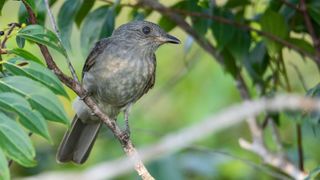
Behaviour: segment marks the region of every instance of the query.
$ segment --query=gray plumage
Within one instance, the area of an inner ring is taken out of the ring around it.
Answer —
[[[153,87],[155,80],[156,58],[154,53],[161,44],[168,43],[181,43],[178,39],[168,34],[157,25],[146,21],[134,21],[123,25],[114,31],[111,37],[99,41],[92,50],[87,59],[83,68],[82,77],[82,83],[89,96],[93,98],[100,108],[105,113],[111,118],[116,119],[117,115],[122,111],[128,112],[130,105],[135,102],[144,94]],[[67,131],[58,149],[57,158],[58,162],[67,162],[72,161],[79,164],[84,163],[88,157],[101,126],[101,122],[91,112],[81,99],[77,98],[74,103],[74,107],[76,114],[73,120],[71,129]]]

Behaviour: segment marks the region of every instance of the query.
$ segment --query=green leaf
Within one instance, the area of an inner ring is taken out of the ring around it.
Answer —
[[[290,38],[286,40],[288,41],[288,42],[295,45],[296,46],[309,53],[314,54],[315,52],[315,48],[310,44],[311,43],[303,39],[294,38]]]
[[[160,27],[161,27],[167,32],[168,32],[175,28],[176,27],[176,23],[170,19],[166,16],[162,16],[159,21],[158,23]],[[177,3],[170,7],[172,9],[185,9],[187,6],[187,1],[181,1]],[[186,17],[183,15],[179,15],[182,16],[184,18]]]
[[[248,0],[228,0],[224,7],[229,9],[230,8],[236,8],[240,7],[241,8],[245,7],[245,6],[250,4],[250,1]]]
[[[227,48],[235,59],[241,62],[243,62],[247,56],[249,51],[251,41],[251,37],[249,33],[249,32],[239,29],[235,29],[233,40],[228,43]]]
[[[304,179],[306,180],[313,180],[317,178],[318,176],[319,178],[320,172],[320,166],[317,167],[311,171],[310,171],[309,175]]]
[[[33,61],[37,63],[43,64],[41,60],[40,59],[29,52],[23,49],[19,48],[15,48],[11,50],[9,50],[9,53],[12,53],[21,57],[27,60],[29,60]]]
[[[211,27],[212,32],[217,42],[217,46],[221,49],[233,39],[235,32],[235,27],[224,23],[221,23],[217,21],[213,21],[213,23]],[[215,7],[213,15],[223,17],[232,20],[234,20],[234,17],[232,13],[228,11],[216,8]]]
[[[5,62],[4,67],[10,72],[15,75],[25,76],[30,78],[41,83],[47,87],[55,93],[63,96],[67,98],[69,98],[63,86],[57,77],[49,70],[45,67],[36,63],[19,60],[15,60],[15,62],[11,61],[9,62]]]
[[[43,25],[45,24],[46,16],[46,9],[45,5],[44,0],[37,0],[35,1],[33,0],[34,5],[33,12],[35,13],[37,21],[37,24]],[[18,17],[19,23],[24,23],[29,24],[28,21],[28,13],[23,3],[21,3],[20,6],[18,14]]]
[[[70,39],[72,30],[73,22],[77,13],[80,8],[83,1],[84,0],[66,0],[62,6],[58,14],[57,24],[62,36],[62,41],[65,47],[67,47],[67,49],[70,49]]]
[[[35,11],[36,13],[36,7],[35,0],[25,0],[26,3],[30,6],[34,13]]]
[[[7,0],[0,0],[0,16],[2,15],[1,11],[2,13],[2,9],[6,1]]]
[[[263,76],[268,66],[268,62],[269,63],[267,56],[266,58],[266,48],[264,43],[263,42],[259,42],[252,50],[249,54],[244,63],[245,67],[254,83],[263,81]]]
[[[142,10],[135,8],[134,8],[130,11],[129,15],[129,19],[132,20],[143,20],[149,16],[151,14],[152,10],[148,9],[140,9]]]
[[[93,6],[95,2],[95,0],[85,0],[82,4],[80,8],[75,17],[75,21],[77,26],[80,27],[81,24],[83,20],[87,15]]]
[[[260,20],[261,27],[263,31],[267,32],[280,38],[285,39],[289,36],[289,32],[288,29],[287,24],[284,17],[280,14],[271,10],[267,10],[263,15]],[[272,40],[265,38],[266,43],[269,54],[273,56],[274,55],[278,53],[281,49],[282,47],[283,46],[279,44]]]
[[[41,114],[37,111],[36,110],[32,110],[29,104],[26,99],[25,100],[22,96],[12,93],[8,93],[4,92],[6,93],[0,93],[0,107],[4,112],[8,111],[16,113],[21,124],[32,132],[37,134],[41,136],[50,141],[51,141],[48,129],[47,128],[47,124],[45,120]]]
[[[0,147],[7,156],[23,166],[27,167],[31,167],[36,165],[36,163],[34,159],[35,155],[35,151],[27,134],[26,133],[15,121],[4,114],[0,112]]]
[[[44,28],[43,26],[39,25],[28,25],[28,26],[24,28],[17,33],[17,36],[19,36],[33,42],[39,43],[50,47],[56,50],[65,56],[67,56],[65,50],[59,41],[59,40],[55,34],[51,31]]]
[[[81,44],[82,52],[86,55],[87,55],[89,50],[93,45],[96,42],[101,38],[101,36],[107,37],[107,36],[111,35],[112,31],[114,27],[114,17],[115,19],[114,13],[111,7],[107,5],[105,5],[95,10],[88,15],[85,19],[83,23],[83,27],[81,31]]]
[[[318,1],[315,1],[311,2],[311,3],[307,5],[307,11],[310,15],[313,20],[319,25],[320,25],[320,2]]]
[[[230,73],[235,79],[237,77],[239,72],[239,67],[238,69],[237,63],[235,59],[227,49],[224,49],[221,53],[223,57],[223,66],[226,72]]]
[[[4,152],[1,149],[0,147],[0,179],[3,180],[10,180],[10,173],[7,158],[6,160]]]
[[[19,48],[23,48],[25,44],[25,39],[18,36],[16,36],[16,42]]]
[[[59,101],[57,97],[49,90],[41,84],[31,79],[21,76],[11,76],[0,79],[0,92],[14,92],[19,94],[28,99],[28,100],[32,107],[37,110],[47,119],[52,121],[59,122],[66,124],[69,124],[69,121],[66,115],[62,105]]]

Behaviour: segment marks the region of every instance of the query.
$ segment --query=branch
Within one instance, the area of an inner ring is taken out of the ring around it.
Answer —
[[[50,9],[49,3],[48,0],[44,0],[45,5],[49,16],[50,21],[55,33],[58,38],[59,41],[62,45],[61,34],[59,32],[58,28],[56,24],[56,22],[52,13]],[[70,58],[66,50],[63,45],[63,48],[65,52],[66,56],[66,60],[70,71],[74,80],[79,83],[79,80],[77,76],[74,68],[71,63]]]
[[[84,101],[86,104],[99,119],[106,125],[107,125],[121,144],[123,149],[129,158],[134,164],[135,169],[138,173],[142,179],[152,180],[153,178],[149,173],[140,159],[135,148],[134,147],[131,141],[126,133],[121,131],[121,130],[113,119],[111,119],[101,111],[95,102],[89,97],[85,95],[86,93],[82,86],[74,79],[71,78],[66,75],[58,68],[46,46],[38,44],[47,64],[48,68],[53,71],[58,78],[67,86],[71,89],[80,97],[84,97]],[[36,17],[34,13],[31,8],[25,0],[22,1],[26,8],[29,15],[29,20],[32,24],[36,24]]]
[[[208,137],[218,132],[231,127],[241,122],[245,119],[259,115],[260,113],[269,112],[277,112],[287,110],[303,110],[308,112],[311,111],[316,110],[320,111],[320,100],[294,95],[279,95],[271,99],[263,98],[253,101],[246,101],[238,105],[227,108],[219,113],[208,117],[189,127],[184,128],[179,131],[167,135],[154,144],[140,150],[141,159],[146,162],[177,152],[188,147],[195,142]],[[77,171],[63,172],[49,172],[25,179],[39,179],[46,180],[53,176],[57,179],[76,179],[80,180],[85,179],[97,180],[106,179],[112,179],[131,170],[132,164],[128,163],[128,159],[124,157],[113,161],[101,163],[81,172]],[[250,144],[244,140],[240,139],[240,144],[245,148],[259,154],[265,163],[278,168],[285,173],[296,179],[302,179],[308,175],[301,171],[290,161],[277,154],[266,151],[264,148]]]
[[[17,23],[12,23],[8,24],[9,28],[8,32],[4,35],[4,38],[1,44],[0,49],[0,50],[6,47],[5,46],[5,45],[10,35],[16,26],[17,27],[21,27],[21,25]]]

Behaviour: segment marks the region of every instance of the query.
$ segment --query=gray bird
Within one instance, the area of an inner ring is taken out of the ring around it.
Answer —
[[[123,25],[116,29],[110,37],[100,40],[94,47],[87,58],[83,68],[82,77],[82,84],[86,91],[88,96],[92,97],[104,113],[108,115],[110,118],[115,119],[122,110],[125,114],[126,130],[130,134],[128,117],[130,106],[153,87],[155,80],[156,61],[155,52],[159,46],[165,43],[179,44],[180,42],[177,38],[168,34],[156,24],[145,21],[134,21]],[[73,104],[76,114],[73,120],[71,129],[67,131],[59,147],[57,155],[57,160],[62,163],[72,161],[78,164],[82,164],[87,160],[96,138],[102,123],[90,110],[81,99],[78,97]]]

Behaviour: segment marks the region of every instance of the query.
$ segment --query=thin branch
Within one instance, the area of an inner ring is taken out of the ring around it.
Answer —
[[[269,99],[267,97],[252,101],[246,101],[238,105],[227,108],[220,112],[201,120],[189,127],[184,128],[167,135],[158,141],[158,142],[140,150],[141,159],[145,162],[157,159],[166,155],[174,153],[189,147],[196,142],[233,126],[251,117],[255,117],[261,113],[268,112],[278,112],[286,110],[304,110],[309,112],[315,110],[320,111],[320,100],[306,97],[287,94],[288,95],[279,95]],[[39,179],[46,180],[51,177],[55,177],[55,179],[76,179],[80,180],[85,179],[97,180],[106,179],[114,179],[115,177],[130,171],[133,163],[128,163],[128,159],[124,157],[119,159],[108,162],[101,163],[81,172],[77,171],[62,172],[49,172],[25,179]],[[269,152],[259,146],[255,146],[241,139],[240,144],[245,148],[259,154],[266,164],[276,167],[283,172],[296,179],[302,179],[308,175],[296,168],[292,162],[275,153]]]
[[[55,20],[50,8],[48,0],[44,0],[48,15],[49,15],[49,18],[52,26],[58,38],[60,43],[62,44],[61,36],[60,31],[59,31]],[[65,48],[63,48],[65,52],[66,56],[66,60],[70,71],[74,80],[79,83],[79,80],[76,74],[74,67],[73,67],[69,56]]]
[[[81,85],[78,82],[64,74],[58,67],[54,61],[51,55],[46,46],[38,44],[47,64],[48,68],[52,70],[55,74],[62,82],[76,93],[80,97],[85,97],[83,100],[86,104],[99,119],[106,125],[107,125],[121,144],[124,150],[127,155],[133,161],[129,161],[134,163],[135,170],[136,170],[142,179],[152,180],[153,178],[146,169],[144,165],[137,154],[137,152],[127,134],[121,131],[114,120],[110,118],[102,112],[95,102],[89,96],[85,96],[85,91]],[[29,15],[29,20],[32,24],[36,24],[36,18],[34,13],[31,8],[25,0],[22,0],[26,8]]]
[[[6,47],[5,46],[5,45],[10,35],[13,31],[15,27],[21,27],[21,25],[17,23],[11,23],[7,25],[9,26],[9,28],[8,32],[4,35],[4,38],[1,44],[0,50]]]

